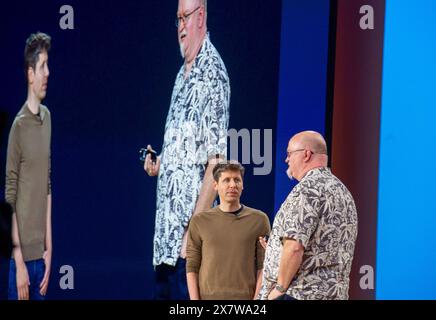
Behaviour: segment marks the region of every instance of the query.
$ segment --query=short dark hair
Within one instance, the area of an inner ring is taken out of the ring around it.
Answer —
[[[242,179],[244,177],[245,169],[238,161],[232,160],[228,160],[230,161],[223,161],[216,164],[213,170],[213,177],[216,182],[218,182],[222,172],[229,171],[239,171],[241,175]]]
[[[26,41],[24,53],[24,70],[26,79],[27,81],[27,72],[30,67],[34,70],[39,59],[39,54],[44,51],[48,53],[51,47],[51,37],[46,34],[41,32],[37,32],[30,35]]]

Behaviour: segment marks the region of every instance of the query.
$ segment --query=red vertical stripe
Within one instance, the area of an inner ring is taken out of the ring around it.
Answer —
[[[376,290],[364,290],[360,287],[359,283],[362,276],[359,272],[362,266],[369,265],[373,268],[375,277],[376,245],[378,177],[380,121],[381,91],[382,62],[385,0],[338,0],[337,13],[334,83],[331,153],[331,162],[332,170],[346,185],[353,194],[357,207],[359,219],[359,228],[350,283],[350,299],[374,299]],[[359,12],[362,5],[370,5],[374,10],[374,30],[361,30],[359,23],[362,16]]]

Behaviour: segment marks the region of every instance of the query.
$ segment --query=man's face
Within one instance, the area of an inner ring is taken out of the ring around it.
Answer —
[[[286,172],[288,176],[292,181],[293,178],[297,178],[299,170],[299,165],[301,162],[301,158],[303,154],[304,149],[298,147],[296,143],[293,142],[295,141],[290,140],[288,144],[287,151],[287,156],[285,160],[285,161],[288,165],[288,168]]]
[[[192,61],[194,53],[195,48],[195,44],[199,35],[198,28],[198,15],[202,8],[197,9],[201,4],[199,0],[179,0],[177,15],[178,18],[185,17],[184,19],[179,19],[178,36],[181,54],[185,61]]]
[[[44,51],[39,54],[39,57],[34,70],[33,68],[29,68],[28,73],[28,77],[30,89],[37,98],[41,101],[45,98],[47,90],[48,80],[49,75],[48,62],[48,55],[46,51]]]
[[[214,181],[215,189],[218,193],[222,204],[223,202],[230,203],[239,202],[243,188],[243,181],[240,173],[241,172],[237,171],[230,170],[222,172],[219,178],[218,182]]]

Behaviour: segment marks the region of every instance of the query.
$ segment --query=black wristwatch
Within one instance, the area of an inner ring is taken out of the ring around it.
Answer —
[[[288,289],[286,289],[280,285],[278,284],[276,284],[275,287],[276,290],[283,294],[285,294],[287,290]]]

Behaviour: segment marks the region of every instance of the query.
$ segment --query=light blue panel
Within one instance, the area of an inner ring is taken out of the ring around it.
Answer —
[[[436,123],[436,2],[432,0],[419,0],[414,2],[403,0],[386,0],[386,7],[381,128],[379,187],[377,256],[376,277],[376,299],[436,299]]]

